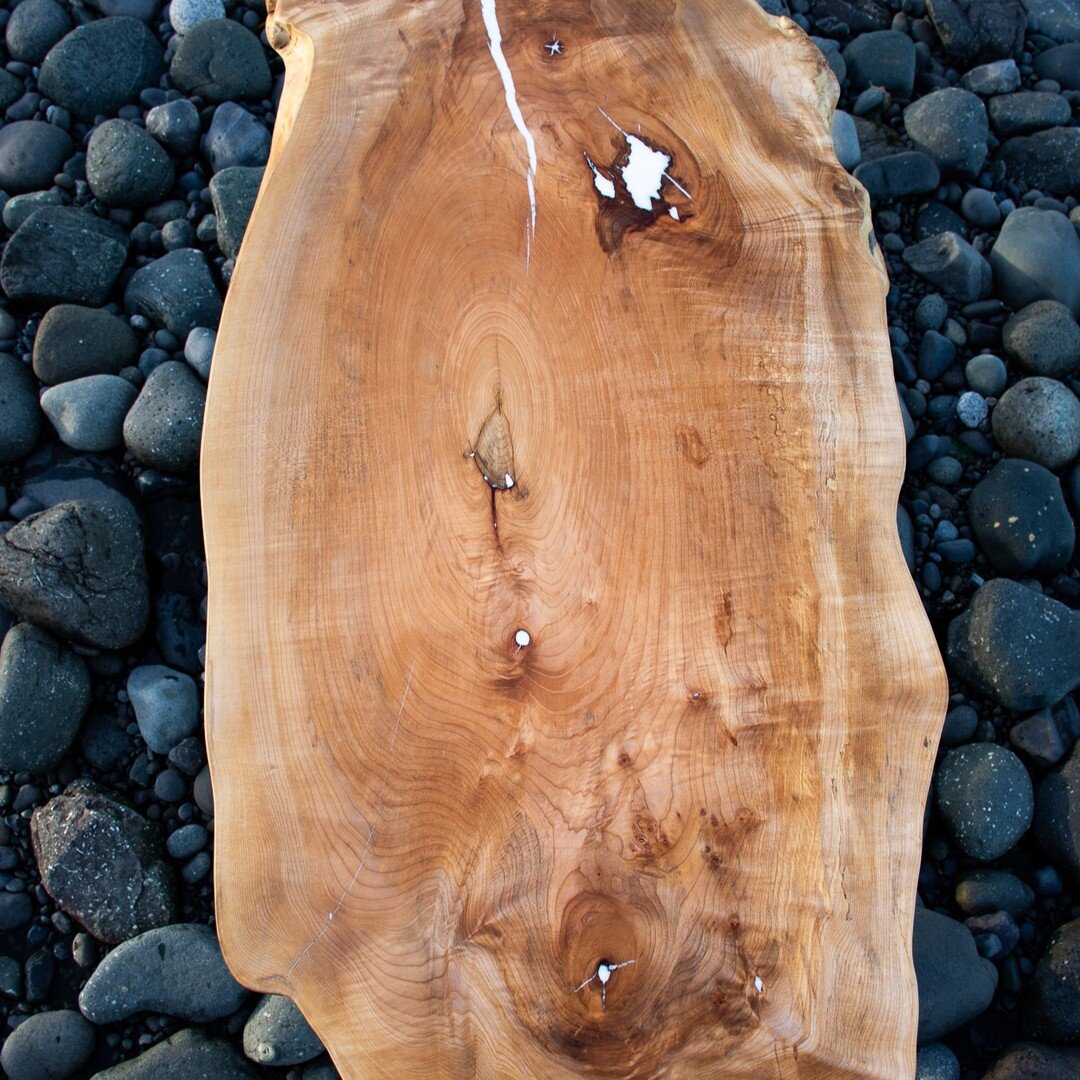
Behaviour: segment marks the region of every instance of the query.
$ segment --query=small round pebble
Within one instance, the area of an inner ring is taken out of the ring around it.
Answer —
[[[968,385],[972,390],[985,396],[997,397],[1005,390],[1008,378],[1006,365],[999,357],[989,354],[984,354],[973,357],[965,366],[965,375]]]
[[[948,306],[941,294],[931,293],[922,298],[916,307],[914,314],[914,323],[917,329],[924,332],[928,330],[940,330],[948,315]]]
[[[194,855],[205,847],[208,839],[208,833],[204,826],[196,823],[192,823],[181,827],[170,835],[166,843],[166,848],[170,856],[179,860],[187,859]]]
[[[200,23],[213,19],[223,19],[226,13],[224,5],[220,0],[172,0],[169,6],[169,21],[178,34],[182,35]]]
[[[917,1052],[915,1080],[960,1080],[961,1071],[959,1062],[952,1050],[942,1043],[932,1043],[919,1047]]]
[[[972,429],[977,428],[986,420],[990,412],[984,396],[975,391],[968,391],[960,395],[957,404],[957,416],[965,426]]]

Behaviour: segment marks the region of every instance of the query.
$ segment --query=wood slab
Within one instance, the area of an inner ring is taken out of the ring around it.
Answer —
[[[905,451],[886,331],[884,275],[863,192],[836,163],[828,132],[836,82],[802,30],[741,0],[280,0],[266,27],[289,71],[270,166],[232,281],[212,368],[201,467],[209,573],[206,726],[216,799],[216,917],[227,963],[248,986],[294,996],[346,1077],[905,1077],[913,1074],[917,1004],[910,945],[923,809],[947,693],[939,655],[900,550],[894,516]]]

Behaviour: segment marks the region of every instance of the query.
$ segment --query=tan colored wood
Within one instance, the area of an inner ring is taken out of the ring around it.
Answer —
[[[347,1077],[905,1077],[913,1074],[917,1006],[910,948],[921,820],[946,694],[940,659],[898,546],[894,513],[905,451],[886,335],[883,268],[872,246],[866,197],[836,163],[827,130],[836,84],[803,32],[742,0],[494,0],[512,92],[508,99],[481,0],[281,0],[267,27],[289,70],[271,164],[229,292],[210,383],[201,469],[209,571],[207,730],[215,790],[217,919],[227,962],[248,986],[293,995]],[[620,177],[634,138],[671,158],[648,212],[636,208]]]

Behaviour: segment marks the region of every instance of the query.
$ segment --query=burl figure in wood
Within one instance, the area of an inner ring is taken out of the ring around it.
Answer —
[[[905,1078],[913,1074],[917,1004],[910,946],[922,813],[945,702],[944,671],[895,535],[904,443],[886,336],[884,275],[863,192],[836,163],[828,132],[836,83],[806,35],[747,0],[280,0],[266,27],[288,70],[271,162],[231,285],[210,381],[202,464],[209,579],[207,729],[216,797],[216,916],[227,963],[248,986],[295,997],[345,1077]]]

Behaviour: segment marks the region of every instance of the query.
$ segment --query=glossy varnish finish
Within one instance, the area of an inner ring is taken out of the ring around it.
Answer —
[[[883,269],[872,243],[865,196],[835,162],[827,129],[836,84],[805,35],[742,0],[280,0],[267,27],[289,70],[270,166],[231,286],[211,376],[201,468],[210,582],[206,717],[215,794],[217,918],[226,960],[245,983],[295,997],[346,1077],[901,1077],[913,1074],[916,998],[909,950],[921,816],[946,694],[940,660],[896,540],[894,508],[905,452],[886,336]]]

